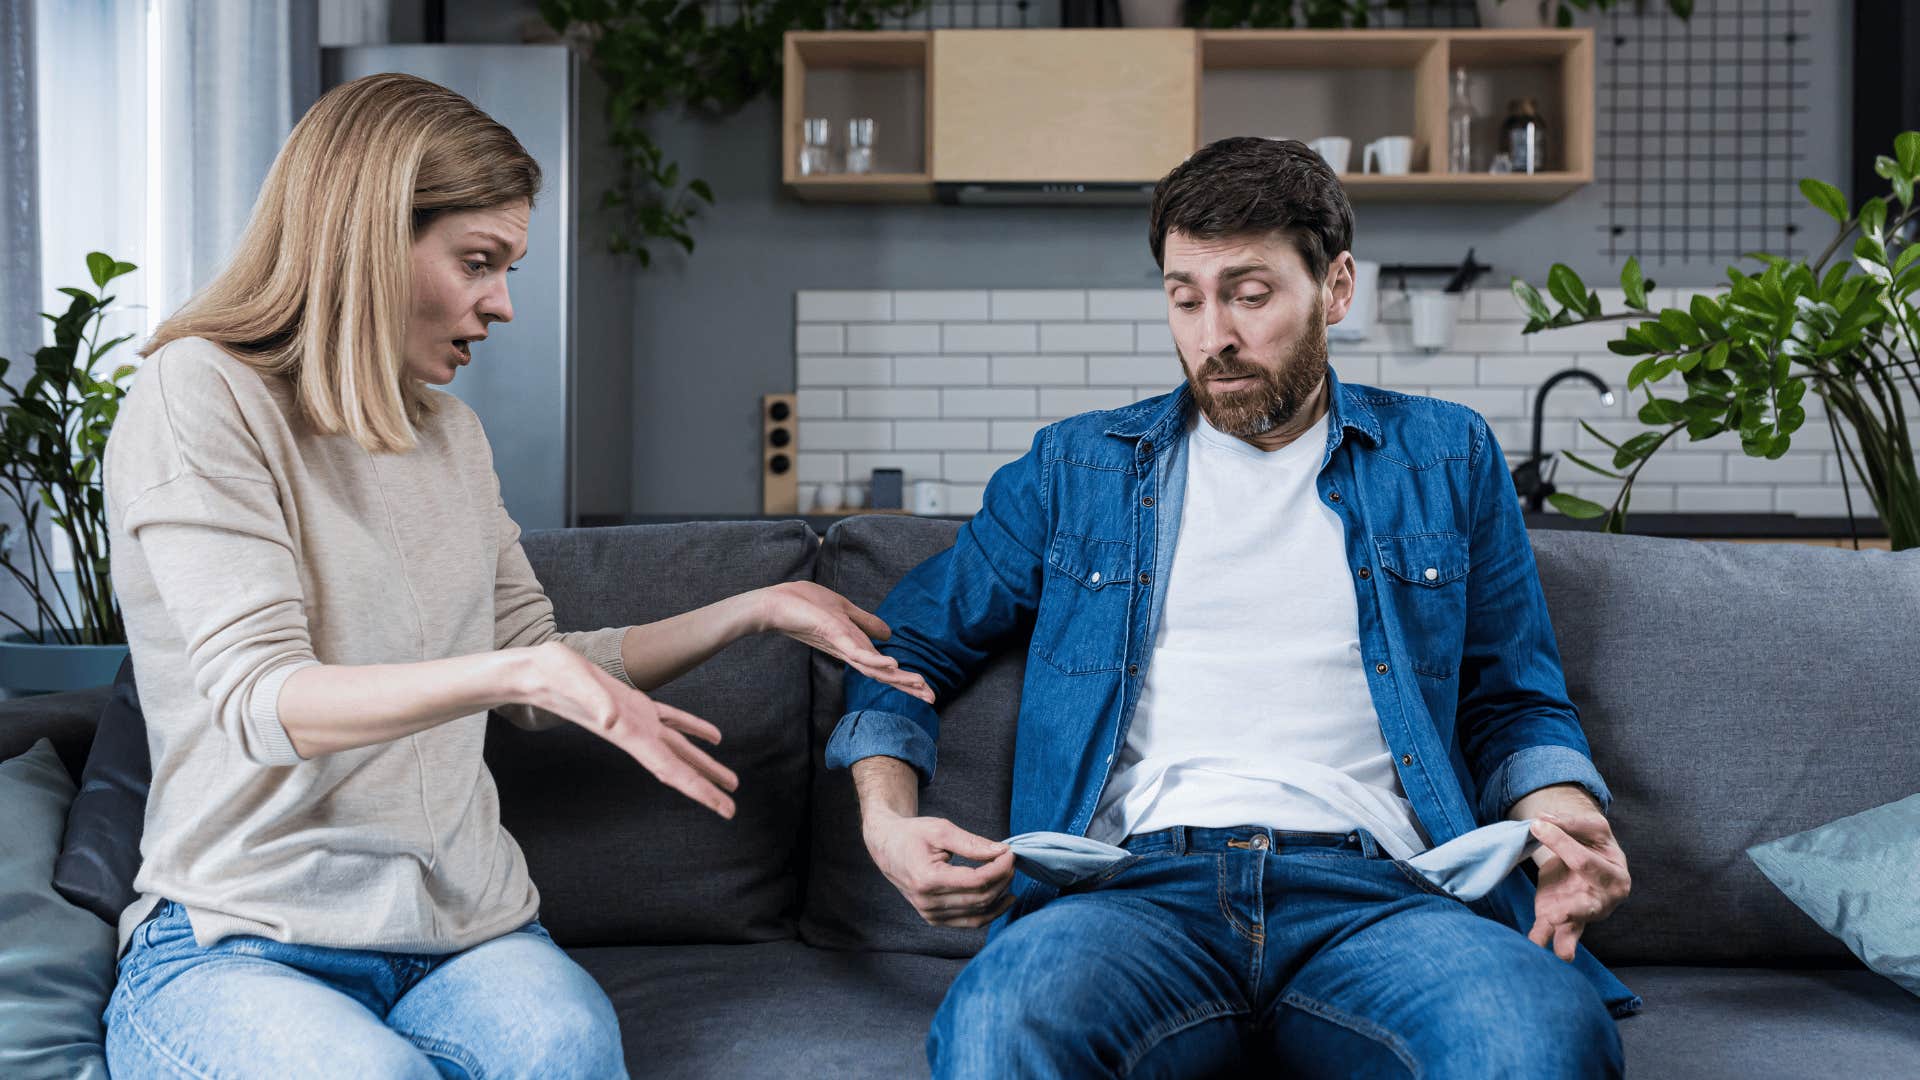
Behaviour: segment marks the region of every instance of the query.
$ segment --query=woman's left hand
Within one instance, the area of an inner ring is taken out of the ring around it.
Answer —
[[[892,633],[884,621],[831,590],[812,582],[787,582],[760,590],[762,627],[790,637],[845,662],[864,675],[932,704],[934,693],[921,675],[901,669],[897,660],[878,651],[871,640],[887,640]]]

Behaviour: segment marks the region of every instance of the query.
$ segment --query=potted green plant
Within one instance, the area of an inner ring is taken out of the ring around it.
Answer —
[[[1574,23],[1574,9],[1584,12],[1606,12],[1617,0],[1501,0],[1477,0],[1478,21],[1481,28],[1500,29],[1525,29],[1546,27],[1551,19],[1560,27],[1571,27]],[[1670,10],[1683,20],[1690,18],[1694,7],[1694,0],[1666,0]],[[1644,12],[1646,0],[1639,0],[1638,7]]]
[[[1620,278],[1628,311],[1608,314],[1576,273],[1562,263],[1552,266],[1546,286],[1560,309],[1552,312],[1538,291],[1518,277],[1511,288],[1530,315],[1525,334],[1587,322],[1638,320],[1608,346],[1616,354],[1641,358],[1629,372],[1628,389],[1646,393],[1637,417],[1650,429],[1618,444],[1583,423],[1583,428],[1613,450],[1610,469],[1565,452],[1572,463],[1622,483],[1610,507],[1557,492],[1548,498],[1562,512],[1578,518],[1604,518],[1607,531],[1622,532],[1635,478],[1653,454],[1682,431],[1694,442],[1735,431],[1746,454],[1772,460],[1784,455],[1808,417],[1802,403],[1809,389],[1826,404],[1826,430],[1840,459],[1849,523],[1858,544],[1852,485],[1862,483],[1896,550],[1920,546],[1920,488],[1903,389],[1920,396],[1920,317],[1912,298],[1920,286],[1920,246],[1908,235],[1920,165],[1920,131],[1898,135],[1893,156],[1877,156],[1876,173],[1890,182],[1889,196],[1870,197],[1852,212],[1839,189],[1818,179],[1802,179],[1798,187],[1811,204],[1836,219],[1838,234],[1815,259],[1799,260],[1763,253],[1751,254],[1765,269],[1751,275],[1730,266],[1725,295],[1694,294],[1684,306],[1650,311],[1640,265],[1629,258]]]
[[[101,465],[108,437],[133,366],[123,364],[104,379],[94,376],[113,349],[132,335],[100,341],[101,328],[114,297],[105,293],[107,283],[137,268],[96,251],[86,256],[89,274],[99,294],[76,288],[60,289],[72,300],[64,313],[44,315],[53,325],[53,343],[36,351],[31,372],[16,386],[8,377],[12,363],[0,356],[0,486],[24,526],[15,545],[0,544],[0,566],[25,589],[35,608],[26,618],[0,612],[13,631],[0,636],[0,688],[16,694],[74,689],[110,683],[127,652],[124,622],[112,589]],[[50,583],[53,563],[41,527],[43,516],[64,537],[73,556],[73,594]]]

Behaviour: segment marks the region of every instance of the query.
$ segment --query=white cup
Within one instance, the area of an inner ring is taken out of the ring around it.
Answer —
[[[932,480],[917,480],[912,485],[912,513],[919,515],[938,515],[946,513],[947,495],[946,486],[943,482]]]
[[[1349,169],[1352,143],[1349,138],[1337,136],[1329,136],[1313,140],[1308,145],[1316,153],[1337,173],[1346,173]]]
[[[1431,290],[1420,290],[1409,292],[1409,305],[1411,320],[1411,339],[1414,346],[1428,352],[1443,350],[1451,345],[1458,311],[1463,294]]]
[[[1380,138],[1365,145],[1363,152],[1363,172],[1377,172],[1383,175],[1401,175],[1409,173],[1411,164],[1413,141],[1410,136],[1394,135]],[[1378,169],[1374,168],[1377,159]]]
[[[816,496],[815,510],[820,511],[840,510],[845,507],[846,494],[844,486],[836,481],[819,484]]]
[[[798,511],[802,513],[812,512],[820,505],[818,501],[818,484],[798,484],[796,490],[796,503]]]

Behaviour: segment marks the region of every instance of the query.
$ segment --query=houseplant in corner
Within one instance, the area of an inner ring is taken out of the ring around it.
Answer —
[[[1647,399],[1637,416],[1650,429],[1618,444],[1583,423],[1586,431],[1614,451],[1609,469],[1565,453],[1577,465],[1622,482],[1611,507],[1556,492],[1550,499],[1563,513],[1580,518],[1604,517],[1607,531],[1622,532],[1635,478],[1653,454],[1681,431],[1696,441],[1736,431],[1748,456],[1779,459],[1808,418],[1802,403],[1809,390],[1825,403],[1825,428],[1840,459],[1848,519],[1857,541],[1853,484],[1860,483],[1888,529],[1894,551],[1920,546],[1920,487],[1903,390],[1920,397],[1920,313],[1912,300],[1920,285],[1920,246],[1908,235],[1920,171],[1920,131],[1897,137],[1894,156],[1877,156],[1875,169],[1891,189],[1851,210],[1838,188],[1813,178],[1798,185],[1811,204],[1837,220],[1837,235],[1815,259],[1799,260],[1763,253],[1749,255],[1765,267],[1754,275],[1728,268],[1730,287],[1723,295],[1693,295],[1685,306],[1652,312],[1638,261],[1630,258],[1620,279],[1629,311],[1608,314],[1572,269],[1555,263],[1548,277],[1548,292],[1561,308],[1552,312],[1538,291],[1518,277],[1511,288],[1530,315],[1524,334],[1591,321],[1638,320],[1608,346],[1616,354],[1641,358],[1629,373],[1628,390],[1643,390]]]
[[[124,623],[112,589],[101,465],[111,427],[133,366],[120,366],[103,379],[93,375],[112,350],[132,335],[100,341],[101,328],[114,297],[106,294],[107,283],[137,268],[95,251],[86,260],[97,294],[78,288],[61,288],[71,301],[65,313],[44,315],[52,322],[54,342],[36,351],[32,368],[16,385],[10,360],[0,357],[0,488],[25,526],[15,544],[0,544],[0,568],[24,588],[35,609],[24,617],[0,613],[12,631],[0,636],[0,687],[13,692],[42,692],[96,686],[111,682],[127,651]],[[73,555],[73,589],[51,585],[51,553],[39,527],[43,517],[61,533]]]

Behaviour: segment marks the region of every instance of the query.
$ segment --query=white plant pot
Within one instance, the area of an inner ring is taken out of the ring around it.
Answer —
[[[1537,29],[1550,26],[1552,21],[1554,0],[1476,0],[1480,28],[1486,29]]]

